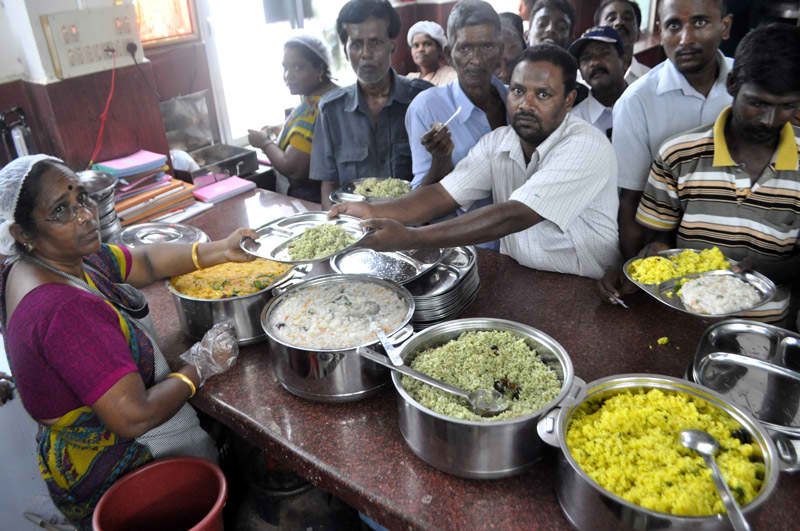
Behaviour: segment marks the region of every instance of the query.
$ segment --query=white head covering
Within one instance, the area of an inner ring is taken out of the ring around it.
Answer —
[[[414,36],[419,33],[424,33],[429,35],[433,39],[438,42],[442,49],[446,48],[447,40],[443,28],[435,22],[426,20],[424,21],[420,21],[411,26],[407,35],[407,41],[409,46],[412,46],[412,41]]]
[[[38,154],[20,157],[12,161],[0,170],[0,254],[10,256],[17,253],[15,241],[10,232],[10,227],[14,222],[14,215],[21,190],[28,175],[35,164],[41,161],[46,160],[63,163],[61,159],[46,155]]]
[[[324,61],[326,65],[330,68],[332,63],[332,57],[329,49],[322,41],[315,37],[307,34],[297,34],[288,39],[285,44],[294,43],[304,46]]]

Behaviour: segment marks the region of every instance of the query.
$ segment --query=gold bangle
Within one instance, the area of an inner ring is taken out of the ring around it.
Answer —
[[[198,253],[199,242],[195,242],[192,247],[192,260],[197,270],[202,269],[199,262]]]
[[[172,372],[174,373],[169,373],[167,377],[177,378],[185,383],[189,386],[191,393],[188,398],[190,399],[194,397],[196,393],[196,387],[190,378],[183,374],[178,372]]]

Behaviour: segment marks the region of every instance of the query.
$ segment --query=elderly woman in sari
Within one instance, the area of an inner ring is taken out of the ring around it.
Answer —
[[[319,99],[327,92],[337,87],[332,81],[330,68],[332,61],[328,48],[318,39],[309,35],[298,35],[290,38],[285,44],[283,61],[284,79],[292,95],[301,95],[301,102],[292,112],[285,122],[276,141],[270,136],[269,129],[258,131],[250,130],[248,140],[252,146],[260,147],[267,155],[277,173],[276,180],[276,190],[281,193],[315,202],[320,202],[320,182],[308,179],[314,126],[318,112]]]
[[[447,39],[441,25],[431,21],[420,21],[411,26],[407,34],[408,45],[411,49],[412,59],[420,71],[408,73],[405,77],[422,79],[438,86],[443,85],[455,80],[457,76],[455,69],[446,63],[444,50],[447,45]]]
[[[241,237],[255,233],[241,228],[224,240],[200,244],[156,244],[133,249],[101,244],[96,207],[76,175],[58,159],[40,154],[18,158],[0,170],[0,253],[8,257],[0,267],[0,328],[19,395],[26,410],[39,423],[38,454],[40,471],[56,506],[79,529],[90,529],[93,510],[102,494],[122,475],[156,458],[170,456],[194,456],[216,461],[216,448],[187,402],[208,377],[226,371],[239,353],[231,325],[215,325],[202,340],[181,356],[187,364],[171,374],[157,344],[144,295],[133,287],[227,261],[250,260],[238,247]]]

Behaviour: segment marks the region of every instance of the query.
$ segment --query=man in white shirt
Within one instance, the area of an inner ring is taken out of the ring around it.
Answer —
[[[625,80],[629,85],[651,69],[637,61],[634,55],[634,45],[639,39],[641,35],[641,11],[639,5],[634,0],[603,0],[594,13],[594,26],[611,26],[621,35],[624,52]]]
[[[650,166],[663,141],[675,134],[703,125],[712,123],[723,109],[731,103],[732,99],[726,88],[726,79],[733,61],[723,56],[718,50],[720,42],[728,37],[732,20],[731,16],[725,16],[725,0],[665,0],[659,7],[661,25],[662,45],[668,58],[630,86],[617,101],[613,110],[613,132],[612,141],[619,163],[620,209],[619,213],[620,239],[623,255],[627,258],[635,255],[643,246],[643,229],[634,220],[637,207],[648,176]]]
[[[571,114],[588,122],[605,134],[610,140],[612,132],[612,108],[627,86],[624,77],[624,65],[623,60],[624,52],[620,35],[611,26],[600,26],[588,29],[582,36],[570,45],[569,51],[576,59],[583,78],[589,83],[591,90],[587,98],[572,109]]]
[[[379,203],[346,203],[334,206],[329,215],[343,213],[367,219],[363,225],[377,229],[362,242],[377,251],[432,247],[448,247],[501,239],[501,252],[532,268],[599,278],[608,266],[619,264],[616,216],[618,203],[616,187],[616,158],[610,145],[600,132],[585,122],[567,115],[575,98],[576,63],[566,50],[550,44],[542,44],[525,50],[512,73],[507,105],[512,125],[498,128],[482,137],[466,157],[439,183],[419,188],[397,200]],[[414,228],[403,225],[422,224],[491,195],[493,204],[443,222]]]

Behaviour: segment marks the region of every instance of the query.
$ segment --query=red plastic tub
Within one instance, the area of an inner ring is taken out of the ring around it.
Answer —
[[[222,511],[227,497],[227,485],[224,475],[218,466],[208,461],[197,458],[168,458],[151,463],[122,477],[102,496],[94,511],[92,524],[95,531],[169,530],[174,531],[223,531]]]

